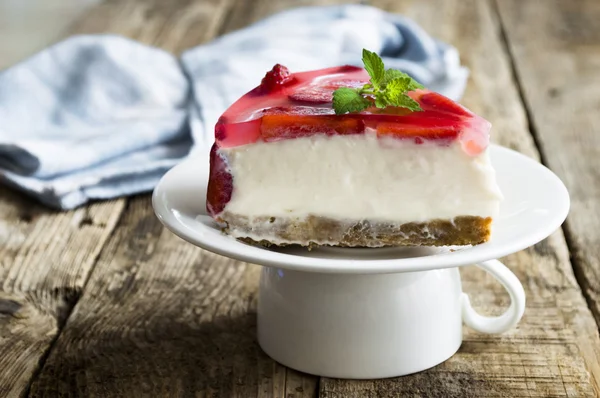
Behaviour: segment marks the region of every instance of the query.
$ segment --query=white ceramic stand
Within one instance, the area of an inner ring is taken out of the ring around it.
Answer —
[[[268,355],[284,365],[305,372],[334,378],[382,378],[409,374],[435,366],[452,356],[462,344],[462,322],[481,332],[498,333],[510,329],[520,320],[525,308],[525,295],[519,280],[499,261],[489,261],[479,265],[493,275],[504,285],[511,297],[511,305],[502,316],[491,318],[478,315],[471,306],[467,295],[462,292],[458,268],[391,274],[368,274],[364,275],[311,273],[264,267],[261,276],[258,304],[258,341]]]
[[[350,378],[378,378],[404,375],[432,367],[453,355],[461,345],[463,324],[484,333],[500,333],[514,326],[523,314],[525,302],[523,288],[515,276],[496,259],[528,247],[551,235],[565,219],[569,208],[569,195],[563,183],[549,170],[532,160],[511,150],[492,145],[489,150],[500,188],[505,197],[494,224],[491,242],[456,250],[424,248],[354,249],[323,248],[309,252],[305,248],[272,250],[247,245],[223,234],[217,224],[204,212],[209,161],[202,157],[188,159],[167,173],[153,192],[153,205],[157,216],[174,233],[193,244],[222,255],[264,266],[260,283],[258,315],[258,339],[263,350],[276,360],[288,366],[305,372],[324,376]],[[459,267],[476,264],[494,276],[510,293],[511,305],[502,316],[490,318],[477,314],[461,289]]]

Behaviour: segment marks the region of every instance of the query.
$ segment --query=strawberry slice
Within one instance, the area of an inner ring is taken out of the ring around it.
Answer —
[[[267,142],[308,136],[317,134],[338,135],[359,134],[364,131],[364,123],[360,118],[329,116],[308,116],[288,115],[283,114],[279,115],[267,115],[262,117],[261,134],[262,138]]]
[[[420,103],[422,109],[451,114],[454,114],[463,117],[472,117],[475,115],[461,105],[440,94],[424,90],[415,90],[408,95]]]
[[[222,212],[226,204],[230,201],[233,189],[233,180],[231,175],[224,160],[217,152],[218,147],[216,142],[211,149],[210,156],[210,172],[207,193],[207,212],[214,217]]]
[[[411,138],[420,137],[429,140],[450,140],[456,138],[460,131],[459,126],[452,125],[432,127],[426,127],[419,125],[409,125],[393,123],[379,123],[377,126],[377,132],[379,136],[393,135],[399,138]]]
[[[320,86],[308,86],[299,89],[289,95],[289,98],[294,101],[310,103],[319,104],[330,103],[332,102],[333,94],[334,89]]]
[[[333,91],[341,87],[347,87],[358,88],[363,86],[367,82],[363,80],[349,79],[341,79],[337,80],[329,80],[317,83],[318,84],[301,87],[297,89],[289,95],[290,100],[294,101],[318,104],[331,103],[333,98]]]

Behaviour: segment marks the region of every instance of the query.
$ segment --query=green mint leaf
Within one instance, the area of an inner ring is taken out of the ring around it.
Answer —
[[[398,70],[392,69],[386,69],[384,77],[383,84],[386,85],[391,81],[397,78],[401,78],[406,76],[406,74]]]
[[[409,91],[417,89],[422,89],[425,87],[413,79],[407,74],[398,70],[392,69],[387,69],[385,72],[384,79],[382,83],[383,86],[387,86],[388,83],[395,79],[400,78],[409,78],[411,82],[409,86]]]
[[[376,53],[363,49],[362,59],[364,66],[368,73],[371,78],[371,83],[375,88],[379,88],[385,77],[385,68],[382,60]]]
[[[403,95],[398,98],[397,98],[396,102],[394,106],[396,106],[406,108],[414,112],[418,111],[422,111],[422,108],[421,108],[419,103],[404,93]]]
[[[405,92],[410,90],[411,82],[411,78],[407,76],[405,77],[398,77],[388,82],[385,87],[385,93],[387,98],[391,105],[397,106],[398,98],[400,98]]]
[[[369,107],[371,103],[368,99],[362,96],[359,90],[345,87],[343,87],[334,91],[333,96],[333,107],[337,115],[339,115],[351,112],[359,112]]]
[[[422,110],[418,102],[414,100],[406,94],[407,91],[411,91],[415,81],[408,76],[404,77],[398,77],[390,81],[386,86],[385,94],[388,104],[394,106],[407,108],[413,111],[420,111]]]
[[[381,92],[380,92],[376,94],[375,99],[375,104],[377,108],[384,108],[390,105],[385,93]]]

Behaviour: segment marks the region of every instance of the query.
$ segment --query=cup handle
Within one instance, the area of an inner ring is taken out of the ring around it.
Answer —
[[[470,304],[470,300],[467,294],[462,293],[462,317],[465,324],[475,330],[484,333],[501,333],[506,331],[515,326],[523,316],[526,301],[524,289],[521,283],[515,275],[503,264],[497,260],[491,260],[477,264],[477,266],[494,276],[503,286],[509,294],[511,301],[510,307],[501,315],[496,317],[489,317],[478,314]]]

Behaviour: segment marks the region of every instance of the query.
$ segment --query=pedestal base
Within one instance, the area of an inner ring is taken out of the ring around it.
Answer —
[[[458,268],[409,273],[373,275],[325,274],[291,271],[265,267],[261,277],[258,310],[258,339],[263,350],[275,360],[294,369],[317,375],[338,378],[371,379],[405,375],[432,367],[451,357],[460,347],[462,340],[462,294]]]

